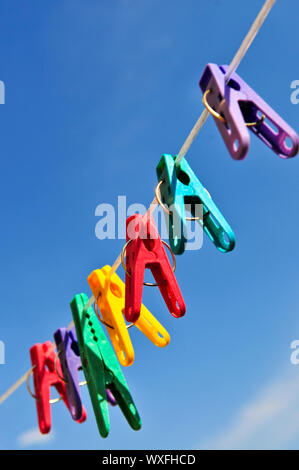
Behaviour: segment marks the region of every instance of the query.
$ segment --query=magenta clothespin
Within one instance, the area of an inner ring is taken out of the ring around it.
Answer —
[[[206,66],[199,83],[201,89],[204,94],[203,99],[205,105],[214,117],[217,126],[232,157],[237,160],[245,159],[250,143],[249,129],[277,154],[282,158],[288,158],[293,157],[298,153],[299,147],[299,137],[295,131],[251,88],[235,72],[226,84],[225,75],[228,65],[220,66],[211,63]]]

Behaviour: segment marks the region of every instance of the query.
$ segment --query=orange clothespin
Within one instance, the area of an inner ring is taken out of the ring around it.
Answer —
[[[125,285],[116,273],[110,275],[111,267],[108,264],[101,269],[94,270],[88,277],[88,282],[95,298],[95,305],[100,311],[102,318],[98,315],[99,319],[106,325],[110,338],[120,363],[124,366],[130,366],[134,361],[134,351],[128,330],[129,327],[134,325],[158,347],[164,347],[169,344],[170,338],[168,333],[165,329],[149,311],[144,305],[141,306],[140,317],[136,322],[126,325],[124,317],[125,301]]]

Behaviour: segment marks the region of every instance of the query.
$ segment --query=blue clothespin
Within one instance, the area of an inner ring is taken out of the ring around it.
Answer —
[[[195,219],[195,204],[203,204],[203,219],[197,219],[203,225],[203,229],[219,250],[223,252],[231,251],[235,245],[235,236],[231,228],[217,207],[212,200],[210,195],[197,178],[185,159],[184,158],[176,168],[175,161],[176,156],[164,154],[161,159],[156,169],[158,179],[159,183],[156,189],[160,188],[161,201],[166,213],[166,224],[169,229],[169,240],[171,248],[175,254],[182,254],[185,249],[187,228],[186,227],[185,204],[190,204],[191,214]],[[155,195],[159,198],[157,190]],[[168,206],[167,210],[164,205]]]

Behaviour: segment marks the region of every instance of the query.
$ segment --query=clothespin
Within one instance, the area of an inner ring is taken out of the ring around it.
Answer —
[[[126,231],[127,241],[125,246],[126,258],[125,299],[125,316],[127,321],[136,322],[140,316],[144,278],[144,273],[146,268],[150,269],[157,284],[145,283],[145,285],[157,285],[171,314],[177,318],[183,316],[186,311],[186,306],[163,245],[166,243],[161,240],[153,219],[151,215],[147,213],[143,216],[138,213],[128,218],[126,222]],[[175,257],[171,251],[173,259],[175,268]]]
[[[135,430],[141,429],[141,421],[137,410],[132,398],[126,381],[121,370],[117,359],[107,339],[92,307],[87,309],[88,297],[84,294],[77,294],[71,302],[71,307],[76,330],[83,369],[90,395],[93,408],[99,431],[102,437],[107,437],[110,429],[110,422],[107,399],[106,389],[108,388],[112,393],[130,426]]]
[[[217,126],[232,157],[237,160],[245,158],[249,148],[250,140],[248,128],[278,155],[282,158],[288,158],[293,157],[298,153],[299,147],[299,138],[296,132],[244,81],[235,73],[233,73],[227,84],[224,76],[229,66],[220,66],[210,63],[206,67],[200,80],[199,84],[203,94],[203,101],[207,109],[213,116]]]
[[[124,366],[130,366],[134,361],[134,351],[128,330],[129,325],[127,326],[124,319],[125,301],[125,285],[116,273],[110,275],[111,267],[108,264],[101,269],[94,270],[89,276],[87,280],[95,298],[99,310],[103,318],[103,322],[106,326],[112,343],[120,363]],[[164,347],[169,344],[170,338],[168,333],[144,305],[141,305],[140,314],[135,326],[154,343],[157,347]]]
[[[60,362],[56,355],[53,345],[50,341],[47,341],[41,345],[40,343],[36,344],[30,348],[31,361],[33,368],[32,372],[33,376],[35,395],[32,394],[36,401],[37,412],[40,431],[43,435],[49,433],[51,428],[51,416],[50,387],[54,386],[59,394],[59,399],[55,399],[55,401],[62,399],[70,412],[64,381],[61,379],[62,374]],[[84,418],[84,413],[82,416],[77,422],[82,422],[82,417]]]
[[[81,398],[79,376],[78,371],[82,369],[82,365],[76,333],[74,326],[70,331],[66,328],[60,328],[54,333],[54,337],[61,366],[63,377],[65,384],[67,397],[73,419],[78,420],[84,415],[86,420],[86,413]],[[107,399],[111,405],[115,406],[116,402],[113,396],[109,390],[107,390]]]
[[[193,216],[191,220],[198,220],[202,225],[204,230],[209,237],[220,251],[225,252],[231,251],[235,245],[235,236],[231,228],[212,199],[209,193],[203,186],[194,173],[184,158],[176,168],[175,162],[176,156],[164,154],[161,159],[156,169],[158,179],[159,183],[156,189],[156,197],[164,210],[166,219],[166,224],[169,231],[169,240],[172,251],[176,254],[182,254],[185,249],[187,228],[186,225],[185,204],[190,204],[191,211]],[[203,215],[202,219],[195,215],[194,209],[196,204],[203,204]],[[160,190],[161,200],[157,190],[158,188]],[[167,204],[168,208],[163,205]]]
[[[75,327],[73,327],[69,332],[67,328],[59,328],[54,334],[55,344],[56,342],[57,353],[60,360],[61,368],[65,385],[66,393],[72,417],[76,420],[84,418],[84,422],[86,418],[86,412],[82,403],[80,388],[83,384],[79,382],[79,375],[78,371],[82,369],[81,359],[79,349]],[[107,397],[110,404],[115,406],[116,402],[110,390],[107,390]]]
[[[86,412],[82,403],[79,382],[79,370],[81,367],[81,362],[78,345],[75,335],[75,329],[68,331],[67,328],[60,328],[54,333],[54,337],[57,349],[57,354],[60,360],[61,367],[66,390],[67,399],[69,404],[71,414],[74,420],[80,419],[85,415],[86,420]]]

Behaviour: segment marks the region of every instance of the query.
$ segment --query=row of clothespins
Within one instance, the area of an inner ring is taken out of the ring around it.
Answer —
[[[168,332],[142,303],[143,285],[157,285],[171,314],[177,318],[185,314],[186,306],[171,265],[151,214],[136,214],[126,219],[127,240],[122,252],[122,263],[125,270],[125,284],[108,265],[91,273],[87,279],[95,300],[93,309],[85,294],[76,295],[70,304],[75,327],[70,330],[61,327],[54,334],[57,355],[51,342],[33,345],[30,351],[35,392],[31,394],[35,397],[40,430],[43,434],[49,432],[51,427],[50,386],[55,386],[61,398],[65,403],[75,421],[82,422],[86,419],[86,413],[81,399],[79,377],[79,370],[83,369],[100,434],[106,438],[110,426],[108,404],[119,406],[131,427],[136,430],[141,428],[141,421],[127,384],[119,365],[128,366],[134,362],[134,351],[128,329],[134,325],[157,346],[164,347],[171,341]],[[200,80],[204,105],[213,116],[231,156],[237,160],[245,158],[249,148],[249,129],[277,154],[283,158],[293,157],[298,153],[299,137],[293,129],[234,72],[228,83],[225,78],[227,67],[208,63]],[[185,204],[190,204],[192,217],[202,224],[203,229],[219,250],[223,252],[231,251],[235,245],[235,236],[230,226],[184,158],[179,163],[173,155],[163,155],[157,167],[158,184],[156,188],[156,198],[164,208],[169,235],[170,249],[173,256],[184,252],[186,241],[186,223]],[[150,269],[155,280],[155,284],[144,283],[145,269]],[[195,204],[203,204],[203,216],[199,220],[194,210]],[[114,351],[107,340],[99,321],[106,326]]]

